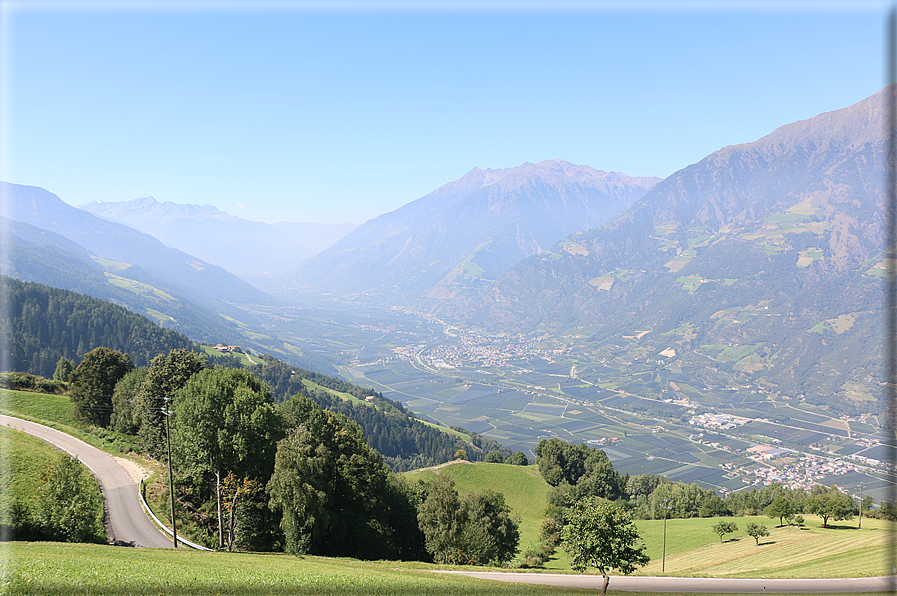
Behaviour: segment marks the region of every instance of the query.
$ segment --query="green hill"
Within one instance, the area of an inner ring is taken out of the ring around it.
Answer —
[[[540,529],[546,506],[546,498],[550,488],[542,478],[535,466],[518,466],[507,464],[488,463],[452,462],[435,468],[426,468],[405,473],[405,477],[411,480],[421,479],[432,480],[437,474],[452,476],[455,480],[456,488],[460,493],[475,492],[482,492],[488,489],[504,494],[506,503],[510,506],[513,516],[520,516],[520,548],[525,548],[532,543],[538,542]]]

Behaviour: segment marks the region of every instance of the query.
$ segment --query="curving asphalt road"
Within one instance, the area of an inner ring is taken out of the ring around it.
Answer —
[[[110,543],[125,546],[168,548],[173,546],[171,539],[156,528],[144,512],[139,500],[138,484],[134,482],[129,473],[108,454],[70,435],[43,425],[0,414],[0,424],[19,430],[39,438],[63,451],[78,457],[80,461],[88,467],[98,480],[104,497],[106,513],[106,528]]]
[[[865,592],[897,592],[897,576],[889,576],[861,578],[813,579],[755,579],[654,577],[648,576],[611,576],[607,591],[616,590],[637,592],[702,593],[770,593],[853,594]],[[491,572],[441,571],[439,573],[453,573],[489,580],[594,589],[601,589],[603,577],[599,575]]]

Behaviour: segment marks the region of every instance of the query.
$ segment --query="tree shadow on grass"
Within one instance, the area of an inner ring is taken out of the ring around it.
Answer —
[[[857,530],[858,528],[854,525],[838,525],[830,524],[824,527],[822,526],[819,527],[824,529],[841,530]]]

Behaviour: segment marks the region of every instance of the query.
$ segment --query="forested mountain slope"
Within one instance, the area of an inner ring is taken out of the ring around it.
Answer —
[[[862,394],[879,392],[883,279],[889,254],[883,250],[887,125],[893,86],[853,106],[782,127],[756,142],[727,147],[663,180],[623,214],[603,227],[572,235],[545,252],[525,260],[483,290],[436,309],[439,314],[492,329],[570,331],[591,325],[592,342],[620,345],[637,336],[641,358],[665,360],[678,367],[717,368],[736,378],[771,384],[772,389],[813,399],[851,399],[858,383]],[[720,382],[720,377],[706,376],[705,383]]]
[[[0,341],[5,347],[0,369],[28,373],[51,378],[60,358],[65,357],[76,365],[86,353],[100,346],[128,354],[134,366],[148,366],[155,356],[168,354],[171,350],[180,349],[205,354],[200,347],[182,334],[160,327],[148,319],[117,305],[77,293],[0,276],[4,307],[0,324]],[[384,398],[373,390],[288,364],[266,353],[259,365],[248,367],[255,376],[269,385],[275,402],[284,402],[296,394],[306,395],[323,408],[343,414],[361,426],[370,445],[382,453],[393,468],[401,470],[441,463],[453,459],[458,449],[465,449],[472,460],[482,460],[489,451],[502,449],[495,441],[474,435],[469,443],[455,434],[439,430],[416,419],[398,403]],[[237,360],[229,356],[211,356],[209,364],[231,367],[241,366]]]
[[[0,335],[7,354],[2,366],[5,370],[29,373],[51,378],[60,358],[64,357],[76,363],[90,350],[102,346],[128,354],[135,366],[145,366],[157,355],[176,349],[201,350],[185,336],[174,331],[163,329],[146,318],[114,304],[69,291],[61,290],[34,283],[26,283],[0,275],[4,306],[0,323]]]

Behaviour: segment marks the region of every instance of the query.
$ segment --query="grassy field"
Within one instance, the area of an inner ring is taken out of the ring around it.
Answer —
[[[296,557],[280,554],[210,553],[186,550],[129,549],[95,545],[65,545],[54,543],[10,543],[3,546],[12,564],[5,586],[0,583],[0,593],[41,596],[108,595],[212,594],[271,595],[311,595],[340,594],[412,596],[417,595],[533,595],[584,594],[588,591],[489,582],[451,575],[437,575],[428,571],[432,566],[387,562],[366,563],[348,559],[331,559],[319,557]]]
[[[10,523],[8,518],[13,501],[26,504],[36,496],[39,483],[39,474],[58,453],[53,447],[41,440],[21,432],[16,431],[0,425],[0,450],[6,459],[4,473],[0,475],[0,523]]]
[[[183,595],[294,595],[298,596],[327,595],[417,596],[436,595],[473,596],[595,594],[594,590],[493,582],[458,576],[431,573],[439,567],[420,563],[374,562],[316,557],[296,557],[282,554],[212,553],[186,550],[138,549],[93,545],[46,543],[0,543],[0,594],[42,596]],[[610,593],[628,594],[614,589],[611,581]],[[638,593],[642,596],[657,596],[650,593]]]
[[[88,427],[74,419],[74,407],[70,397],[66,395],[57,395],[0,389],[0,414],[16,416],[52,427],[72,435],[96,447],[103,449],[112,454],[128,456],[129,452],[135,449],[134,438],[110,430]]]
[[[807,523],[802,530],[792,526],[776,527],[777,521],[764,516],[729,518],[738,525],[739,531],[725,536],[722,544],[710,527],[718,522],[717,518],[674,519],[667,521],[667,536],[665,574],[675,576],[796,578],[803,577],[852,577],[884,575],[891,570],[891,557],[897,536],[897,523],[864,518],[862,530],[856,530],[856,521],[836,522],[831,528],[821,529],[821,519],[812,515],[805,515]],[[662,564],[663,520],[635,521],[645,541],[651,561],[640,573],[660,576]],[[770,537],[761,538],[760,545],[744,531],[751,521],[769,528]]]
[[[66,426],[74,426],[74,406],[69,395],[55,395],[31,392],[0,389],[0,413],[29,418],[42,422],[48,422]]]

